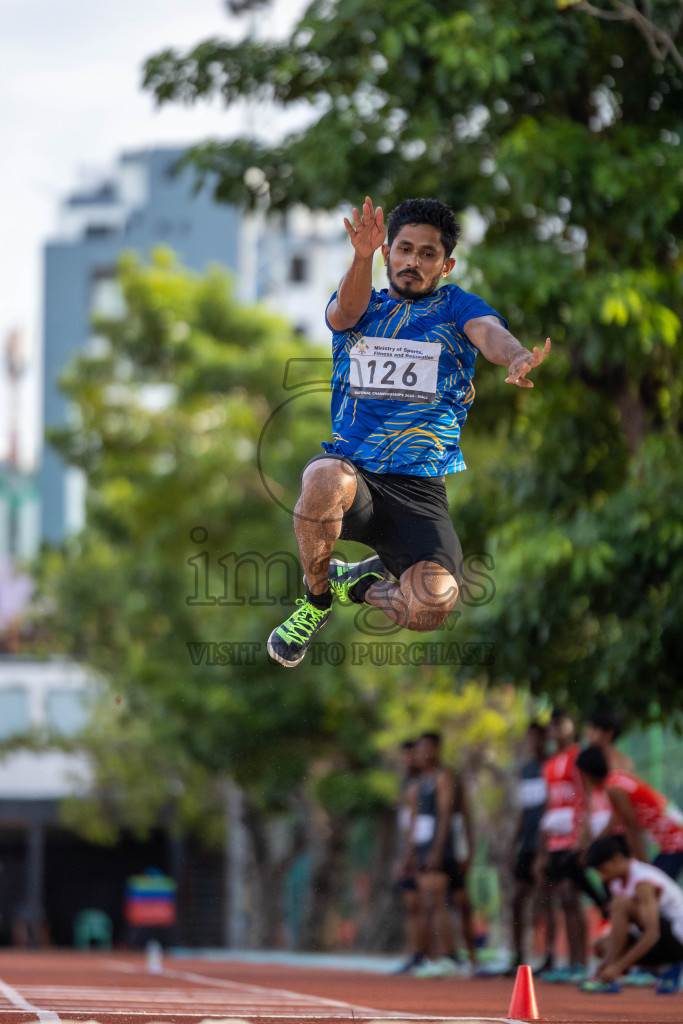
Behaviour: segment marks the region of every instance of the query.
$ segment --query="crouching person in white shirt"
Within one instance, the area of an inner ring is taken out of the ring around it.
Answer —
[[[651,968],[667,968],[659,977],[657,990],[661,995],[678,991],[680,974],[683,967],[683,891],[668,875],[654,866],[630,857],[622,837],[611,835],[594,841],[586,853],[586,866],[595,868],[608,888],[611,896],[609,907],[611,931],[596,943],[596,954],[603,957],[594,978],[584,983],[583,988],[589,991],[619,991],[617,979],[635,965]]]

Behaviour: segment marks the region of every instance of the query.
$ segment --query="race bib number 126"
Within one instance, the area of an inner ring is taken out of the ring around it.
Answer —
[[[393,338],[364,337],[349,351],[350,367],[350,395],[355,398],[376,399],[386,399],[427,404],[435,402],[437,397],[438,365],[442,346],[438,343],[413,341]]]

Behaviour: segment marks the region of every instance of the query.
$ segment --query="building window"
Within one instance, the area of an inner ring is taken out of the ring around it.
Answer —
[[[19,685],[0,688],[0,739],[7,739],[13,736],[26,733],[30,727],[29,704],[29,698],[27,690]]]
[[[308,279],[308,260],[303,256],[297,255],[292,257],[290,262],[289,277],[290,282],[295,283],[305,283]]]
[[[72,737],[79,733],[85,726],[89,718],[86,693],[82,690],[69,688],[65,689],[52,688],[47,692],[45,712],[48,731],[54,733],[58,733],[63,736]]]
[[[93,273],[91,280],[91,311],[95,314],[110,319],[121,319],[125,312],[125,302],[122,289],[115,268],[100,268]]]
[[[8,512],[8,549],[10,554],[16,558],[19,548],[19,505],[15,502],[10,502]]]
[[[66,533],[70,535],[78,534],[83,528],[85,524],[85,507],[87,491],[87,478],[83,470],[75,466],[67,466],[64,476],[64,528]]]
[[[95,239],[107,237],[116,234],[117,230],[116,225],[104,224],[90,224],[86,226],[84,234],[87,239]]]

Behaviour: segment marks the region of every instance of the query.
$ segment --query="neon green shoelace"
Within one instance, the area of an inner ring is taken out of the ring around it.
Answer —
[[[382,579],[381,575],[373,570],[369,570],[351,582],[347,579],[345,581],[330,579],[330,589],[336,596],[342,598],[348,596],[349,590],[359,582],[369,577],[373,577],[378,581]]]
[[[281,635],[289,642],[295,642],[302,643],[308,640],[329,610],[318,609],[305,598],[300,598],[295,602],[300,606],[281,627]]]

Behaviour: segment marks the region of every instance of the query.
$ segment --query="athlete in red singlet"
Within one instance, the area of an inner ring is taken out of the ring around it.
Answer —
[[[577,850],[584,806],[584,793],[580,775],[575,765],[580,749],[576,736],[576,725],[567,713],[558,709],[552,715],[549,728],[549,739],[556,744],[557,752],[544,763],[543,772],[547,786],[546,810],[539,827],[539,847],[534,869],[535,880],[541,885],[546,878],[552,895],[557,893],[565,918],[570,960],[569,967],[542,971],[540,975],[544,980],[577,982],[585,978],[586,958],[586,927],[579,891],[590,887],[577,856]],[[592,893],[594,899],[600,903],[600,897]]]
[[[633,774],[619,770],[610,771],[604,754],[599,747],[595,746],[584,750],[577,760],[577,766],[582,773],[588,788],[598,792],[603,789],[609,800],[613,812],[602,829],[601,836],[613,833],[620,826],[625,829],[626,838],[633,855],[640,860],[646,860],[645,839],[649,839],[659,847],[659,852],[654,861],[655,865],[675,879],[683,868],[683,816],[678,808],[670,802],[666,796]]]
[[[620,770],[632,772],[633,766],[631,759],[614,745],[622,733],[622,726],[621,717],[610,708],[603,707],[595,710],[588,719],[585,728],[585,738],[587,746],[600,746],[607,760],[610,770]]]
[[[576,848],[584,803],[584,795],[580,774],[576,767],[576,761],[580,751],[579,742],[574,742],[546,760],[543,770],[547,788],[547,798],[546,809],[541,826],[546,835],[546,850],[550,853],[572,850]],[[568,719],[573,730],[573,723]]]

